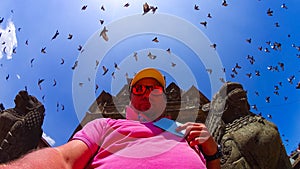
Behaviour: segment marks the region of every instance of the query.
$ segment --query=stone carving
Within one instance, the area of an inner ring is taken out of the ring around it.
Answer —
[[[42,135],[42,129],[41,127],[43,123],[45,110],[44,107],[34,96],[28,95],[27,91],[20,91],[14,99],[15,107],[10,109],[0,111],[0,163],[4,163],[15,159],[25,154],[31,150],[36,148]]]
[[[210,111],[209,115],[206,120],[206,123],[210,131],[219,144],[222,146],[223,156],[221,160],[221,165],[223,169],[281,169],[287,169],[292,168],[279,134],[277,127],[272,123],[262,117],[250,112],[250,107],[247,98],[247,93],[239,83],[229,82],[224,84],[220,90],[213,98],[209,106],[207,105],[202,107],[207,111]],[[206,109],[210,106],[210,110]]]

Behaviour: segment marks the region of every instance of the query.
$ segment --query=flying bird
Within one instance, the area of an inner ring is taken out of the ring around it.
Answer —
[[[115,69],[120,70],[120,69],[117,64],[118,63],[114,63],[114,65]]]
[[[25,43],[25,45],[28,45],[28,40],[26,40]],[[1,36],[0,35],[0,37],[1,37]]]
[[[206,70],[210,75],[212,73],[212,69],[208,68]]]
[[[238,65],[238,63],[236,63],[235,68],[240,69],[241,69],[241,66]]]
[[[6,54],[6,46],[5,46],[2,51],[3,51],[4,54]]]
[[[281,8],[285,9],[289,9],[288,8],[284,2],[281,6]]]
[[[99,87],[97,83],[95,86],[95,93],[96,93]]]
[[[232,72],[237,75],[238,73],[236,70],[235,66],[233,69],[232,67]]]
[[[128,3],[124,4],[124,7],[129,7],[131,5],[127,2]]]
[[[42,82],[44,82],[44,79],[39,79],[38,82],[39,89],[42,90],[41,85]]]
[[[70,41],[73,37],[73,35],[72,34],[68,34],[68,38]]]
[[[143,4],[143,14],[141,15],[144,15],[150,11],[152,11],[154,15],[155,11],[159,8],[153,6],[149,6],[147,2]]]
[[[208,18],[212,18],[211,14],[209,12],[207,16]]]
[[[267,11],[267,15],[269,16],[273,16],[273,11],[269,8]]]
[[[195,10],[199,10],[199,6],[195,4],[194,7]]]
[[[101,19],[99,21],[102,26],[104,22],[104,21],[105,20]]]
[[[78,61],[75,61],[74,65],[72,66],[72,70],[74,70],[78,65]]]
[[[54,86],[56,86],[57,83],[55,79],[54,78],[53,85]]]
[[[42,96],[42,101],[45,102],[45,95]]]
[[[296,86],[296,89],[300,89],[300,82],[298,82]]]
[[[41,49],[41,53],[44,53],[45,55],[46,51],[46,47],[44,47]]]
[[[133,57],[134,57],[137,62],[138,60],[137,52],[134,52]]]
[[[170,54],[171,54],[171,49],[169,47],[166,51]]]
[[[255,74],[256,76],[260,76],[260,71],[256,70],[255,69]]]
[[[30,61],[31,67],[33,67],[33,61],[36,59],[32,58]]]
[[[85,6],[82,6],[81,10],[86,10],[87,9],[87,5],[83,5]]]
[[[103,5],[102,5],[100,9],[103,11],[105,11],[105,9]]]
[[[250,38],[245,40],[247,41],[245,42],[251,43],[252,39]]]
[[[199,23],[204,26],[206,29],[207,25],[207,22],[206,21],[203,21]]]
[[[153,60],[156,59],[157,56],[152,54],[153,53],[149,52],[148,55],[149,58]]]
[[[9,74],[8,74],[5,79],[8,80],[10,76]]]
[[[103,30],[100,32],[100,36],[102,36],[102,38],[106,41],[108,41],[108,37],[106,33],[107,31],[108,33],[108,31],[105,26],[104,26]]]
[[[223,0],[222,5],[222,6],[226,6],[225,7],[229,5],[227,4],[226,0]]]
[[[211,44],[210,47],[214,48],[215,50],[217,45],[214,43],[215,44]]]
[[[56,110],[58,113],[59,109],[58,111],[59,106],[59,102],[57,102],[56,105]]]
[[[107,73],[109,69],[108,69],[104,66],[102,66],[103,72],[102,76],[103,74],[103,76]]]
[[[246,75],[248,78],[252,78],[252,73],[246,73]]]
[[[65,63],[63,62],[65,62],[63,58],[61,58],[61,62],[60,63],[61,65]]]
[[[270,96],[267,96],[265,99],[266,103],[270,103]]]
[[[98,60],[94,61],[96,62],[95,68],[96,70],[99,64],[99,61]]]
[[[111,72],[113,73],[111,74],[114,79],[115,79],[115,72]]]
[[[151,6],[150,8],[153,14],[155,13],[158,8],[158,7]]]
[[[272,115],[270,114],[269,114],[266,116],[270,119],[272,119]]]
[[[171,61],[171,66],[174,67],[176,66],[176,63],[172,62]]]
[[[152,39],[152,41],[158,43],[159,41],[157,37],[156,37]]]
[[[80,44],[77,49],[79,51],[83,50],[82,49],[82,46]]]
[[[56,39],[59,34],[59,31],[57,29],[56,32],[52,38],[51,40],[52,40]]]
[[[224,78],[219,78],[219,79],[222,83],[226,83],[225,82]]]
[[[284,70],[284,63],[280,62],[278,62],[278,64],[281,68],[283,72]]]
[[[257,111],[258,111],[258,109],[256,105],[257,104],[255,104],[251,106],[251,108]]]
[[[287,79],[290,84],[293,84],[293,81],[295,77],[293,74],[292,76],[291,76]]]
[[[248,59],[251,65],[253,65],[255,61],[254,57],[249,55],[247,55],[247,59]]]

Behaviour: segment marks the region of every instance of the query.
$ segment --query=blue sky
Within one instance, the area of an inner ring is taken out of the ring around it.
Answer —
[[[0,56],[0,101],[7,108],[15,107],[13,100],[18,91],[27,87],[29,94],[36,96],[45,105],[46,113],[43,128],[46,136],[57,146],[66,142],[78,124],[90,104],[90,100],[94,98],[103,90],[109,91],[113,93],[125,82],[125,74],[132,76],[140,67],[151,66],[156,66],[168,74],[167,82],[175,81],[187,90],[193,82],[210,100],[214,93],[214,89],[222,85],[218,78],[223,75],[226,80],[241,83],[248,92],[248,98],[251,106],[256,105],[258,110],[250,109],[255,113],[262,113],[263,116],[277,125],[288,153],[297,147],[299,140],[299,126],[296,122],[299,118],[300,89],[295,88],[299,80],[299,51],[295,48],[300,45],[299,20],[297,8],[298,4],[296,0],[282,1],[273,1],[263,0],[227,1],[228,6],[223,6],[221,0],[199,1],[192,0],[188,2],[176,0],[154,1],[146,1],[149,5],[158,7],[154,15],[150,12],[144,15],[145,20],[128,25],[130,15],[142,17],[144,1],[89,0],[73,1],[39,1],[27,0],[22,2],[3,0],[0,7],[0,20],[4,18],[0,26],[1,35],[0,40],[7,43],[0,46],[2,52]],[[97,45],[93,54],[86,56],[86,50],[82,52],[78,51],[79,44],[85,49],[89,48],[92,44]],[[108,43],[98,36],[103,29],[105,25],[108,30]],[[132,33],[119,39],[120,33],[129,32],[133,29],[138,30],[142,28],[149,31]],[[233,79],[231,75],[237,62],[241,67]],[[189,23],[172,27],[172,20]],[[281,44],[281,49],[271,49],[275,42]],[[150,51],[158,58],[150,59],[146,56]],[[107,74],[103,76],[102,66],[106,66],[109,70]],[[45,79],[40,90],[37,83],[39,79]],[[147,21],[153,16],[158,18],[152,24]],[[193,49],[192,44],[199,45],[199,53]],[[134,52],[138,52],[139,60],[135,60],[133,56]],[[72,70],[76,60],[80,61],[78,67]],[[273,16],[267,16],[268,8],[273,11]],[[287,79],[294,75],[293,84],[289,83]],[[219,61],[226,70],[224,74],[219,66]],[[81,63],[85,62],[91,66],[85,69]],[[152,42],[153,37],[158,37],[159,43]],[[114,69],[114,62],[120,66],[120,70]],[[171,16],[169,20],[162,20],[164,15]],[[214,67],[213,73],[209,74],[206,70]],[[251,65],[248,55],[256,61]],[[59,34],[55,39],[51,40],[57,30]],[[94,94],[95,83],[100,87]],[[214,43],[217,45],[215,50],[209,46]],[[46,53],[41,53],[41,49],[46,47]],[[167,48],[171,48],[171,54],[166,53]],[[270,103],[265,102],[266,97],[270,97]],[[284,63],[284,71],[278,64]],[[206,27],[199,22],[208,22]],[[17,53],[10,53],[14,47]],[[260,72],[260,76],[255,75],[256,70]],[[110,75],[114,71],[116,79]],[[199,6],[199,10],[194,9],[195,5]],[[68,39],[69,34],[73,35],[72,39]],[[125,3],[129,3],[129,7],[124,7]],[[83,5],[87,5],[86,9],[82,10]],[[171,67],[172,61],[177,66]],[[205,55],[206,50],[212,54]],[[99,56],[107,48],[107,52]],[[96,60],[100,61],[96,68]],[[101,11],[101,5],[106,9]],[[102,25],[99,20],[105,20]],[[251,78],[245,75],[251,73]],[[191,32],[196,31],[197,36]],[[5,53],[2,51],[6,45]],[[271,65],[273,69],[267,70]],[[271,52],[266,52],[266,47]],[[212,17],[208,18],[208,12]],[[65,64],[61,64],[63,58]],[[53,86],[55,80],[57,85]],[[95,60],[86,59],[89,57]],[[82,83],[80,88],[78,83]],[[286,8],[281,7],[285,4]]]

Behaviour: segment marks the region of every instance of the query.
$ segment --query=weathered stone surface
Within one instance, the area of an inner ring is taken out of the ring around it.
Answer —
[[[237,83],[230,82],[225,84],[214,97],[212,101],[209,116],[206,122],[210,130],[214,137],[223,148],[222,149],[224,155],[221,160],[222,168],[227,169],[287,169],[291,168],[291,164],[289,160],[279,134],[277,127],[272,123],[260,116],[258,116],[250,112],[250,108],[248,103],[246,91],[244,91],[241,85]]]
[[[10,109],[0,111],[0,163],[8,162],[17,158],[25,154],[31,150],[36,148],[42,135],[42,131],[41,127],[43,123],[45,110],[44,107],[35,97],[28,95],[27,91],[20,91],[15,98],[15,107]]]

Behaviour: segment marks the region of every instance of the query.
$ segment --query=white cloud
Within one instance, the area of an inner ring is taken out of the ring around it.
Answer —
[[[4,29],[0,28],[0,35],[1,33],[0,40],[0,48],[1,52],[0,53],[0,59],[2,59],[5,54],[7,59],[12,59],[13,49],[17,47],[16,29],[14,24],[13,22],[9,20],[6,28]]]
[[[42,136],[52,147],[55,143],[55,140],[53,139],[49,136],[48,136],[43,132]]]

